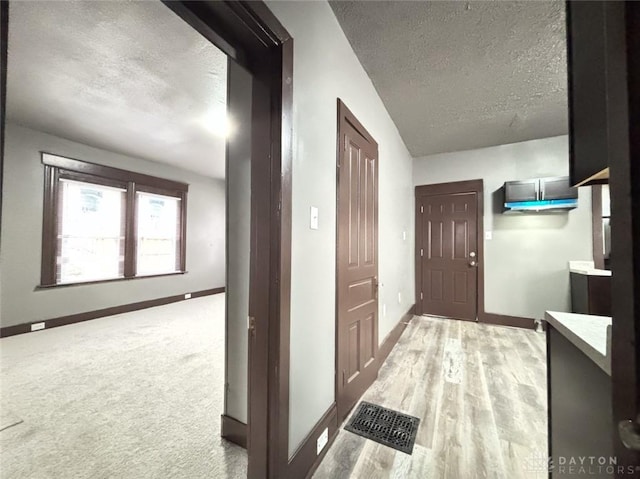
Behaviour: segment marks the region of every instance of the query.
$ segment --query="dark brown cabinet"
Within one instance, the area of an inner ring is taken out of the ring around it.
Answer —
[[[599,1],[567,1],[568,65],[569,88],[570,176],[572,185],[586,185],[608,182],[609,127],[610,103],[610,93],[613,87],[609,79],[610,70],[621,67],[608,50],[608,38],[616,33],[612,25],[612,10],[617,2]]]
[[[505,182],[503,189],[504,193],[504,213],[541,212],[561,212],[576,208],[578,196],[577,188],[571,186],[569,176],[563,177],[553,177]]]
[[[571,186],[569,177],[553,177],[504,182],[505,203],[532,201],[542,201],[564,199],[578,199],[578,189]]]
[[[603,316],[612,316],[611,307],[611,276],[607,276],[591,275],[571,272],[571,291],[572,313],[585,314]]]
[[[611,434],[611,425],[613,421],[611,396],[612,392],[611,377],[606,373],[564,336],[550,325],[547,329],[547,355],[549,399],[548,410],[549,438],[549,454],[551,461],[550,479],[586,477],[603,478],[614,478],[613,471],[608,467],[602,467],[598,460],[604,459],[609,467],[610,458],[614,456]],[[589,463],[591,457],[597,458],[594,464]],[[581,460],[588,462],[582,463],[584,470],[580,470]]]
[[[529,179],[531,180],[513,181],[506,182],[504,186],[505,192],[505,202],[513,202],[536,201],[539,199],[539,179]]]
[[[578,193],[577,189],[571,186],[569,177],[553,177],[540,179],[540,187],[541,191],[540,196],[542,200],[561,199],[574,199],[578,198]]]

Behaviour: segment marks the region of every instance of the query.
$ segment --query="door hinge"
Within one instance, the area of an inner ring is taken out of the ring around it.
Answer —
[[[342,383],[344,387],[346,384],[346,370],[343,370],[342,373]]]
[[[251,335],[255,334],[255,317],[249,316],[248,319],[248,330]]]
[[[420,211],[422,214],[424,212],[424,208],[421,204]]]
[[[420,299],[423,300],[423,294],[421,291],[420,295]]]
[[[421,248],[420,252],[420,256],[423,257],[424,255],[423,249]]]

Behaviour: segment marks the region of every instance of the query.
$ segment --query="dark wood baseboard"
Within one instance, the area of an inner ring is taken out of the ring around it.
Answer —
[[[247,425],[229,416],[223,414],[221,417],[221,436],[229,441],[246,449],[247,447]]]
[[[304,440],[291,459],[288,464],[288,469],[286,477],[290,479],[305,479],[311,477],[319,465],[331,446],[338,432],[337,413],[337,408],[335,402],[331,406]],[[318,456],[317,452],[317,440],[325,429],[328,428],[328,442]]]
[[[321,418],[313,429],[303,441],[289,462],[287,478],[296,479],[310,478],[318,467],[334,440],[338,431],[337,408],[335,402]],[[406,328],[414,313],[415,304],[402,317],[397,324],[385,338],[379,347],[376,359],[376,368],[380,368]],[[326,427],[328,430],[329,441],[319,455],[316,454],[316,450],[317,440]]]
[[[415,308],[414,304],[402,317],[396,325],[385,338],[379,347],[376,359],[377,364],[377,368],[380,368],[394,347],[410,321],[414,314]]]
[[[184,294],[171,296],[117,306],[65,316],[27,323],[22,323],[17,325],[0,328],[0,338],[31,332],[31,325],[44,322],[45,326],[44,330],[90,320],[108,316],[135,311],[185,300]],[[226,287],[191,292],[191,298],[206,296],[224,292]]]
[[[484,323],[505,326],[517,327],[527,329],[536,329],[536,321],[531,318],[518,317],[485,312],[479,315],[478,320],[479,322]]]

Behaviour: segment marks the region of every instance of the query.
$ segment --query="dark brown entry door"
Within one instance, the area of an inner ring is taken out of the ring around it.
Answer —
[[[444,185],[432,185],[417,188],[417,227],[416,243],[418,262],[417,299],[420,313],[474,321],[477,319],[478,247],[477,227],[478,201],[476,191],[444,192],[448,188]]]
[[[339,133],[337,211],[337,396],[338,418],[343,419],[356,402],[376,378],[375,358],[378,347],[378,236],[377,232],[378,212],[378,168],[377,144],[344,105],[339,101]]]

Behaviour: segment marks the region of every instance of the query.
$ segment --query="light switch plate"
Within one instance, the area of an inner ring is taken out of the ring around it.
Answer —
[[[485,234],[485,239],[488,240],[492,240],[492,231],[486,231]]]
[[[315,230],[319,229],[319,215],[318,208],[313,206],[311,206],[310,211],[310,229],[314,229]]]

